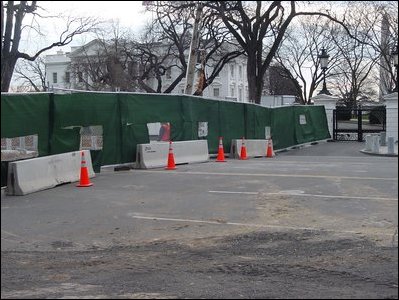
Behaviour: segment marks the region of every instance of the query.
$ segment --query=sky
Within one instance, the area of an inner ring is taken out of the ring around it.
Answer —
[[[138,33],[146,22],[150,17],[149,12],[145,13],[142,1],[38,1],[38,5],[41,9],[37,11],[44,16],[62,14],[66,16],[83,17],[93,17],[105,20],[113,20],[118,21],[121,27],[131,28],[134,33]],[[22,49],[30,54],[44,46],[53,42],[59,37],[59,33],[65,29],[65,21],[59,18],[36,18],[40,27],[40,31],[45,34],[42,36],[38,36],[34,29],[26,29],[21,45]],[[94,38],[87,36],[82,36],[73,41],[70,45],[62,48],[65,51],[69,51],[71,46],[81,46]],[[60,48],[47,51],[46,54],[53,54]],[[27,20],[29,25],[32,20]],[[34,22],[32,25],[37,26]]]

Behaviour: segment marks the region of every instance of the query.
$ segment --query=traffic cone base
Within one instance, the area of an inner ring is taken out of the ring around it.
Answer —
[[[240,155],[240,160],[247,160],[247,154],[245,142],[244,138],[242,138],[242,143]]]
[[[217,157],[216,162],[226,162],[224,155],[224,151],[223,146],[222,137],[220,137],[219,140],[218,154]]]
[[[94,184],[90,182],[90,180],[87,168],[86,163],[84,156],[84,152],[82,150],[81,161],[81,166],[80,177],[80,181],[77,187],[88,187],[93,185]]]
[[[169,151],[167,165],[165,168],[165,170],[175,170],[177,169],[175,163],[173,151],[172,145],[172,141],[170,141],[169,144]]]

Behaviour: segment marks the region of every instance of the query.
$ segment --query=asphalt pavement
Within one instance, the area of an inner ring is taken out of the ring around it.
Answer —
[[[244,161],[228,159],[226,163],[218,163],[211,159],[208,163],[180,165],[173,171],[163,169],[114,171],[105,167],[92,181],[94,185],[88,188],[79,188],[73,183],[24,196],[1,196],[1,247],[2,253],[1,298],[257,298],[398,298],[398,157],[369,156],[360,151],[365,145],[355,142],[322,142],[277,153],[275,158],[257,158]]]

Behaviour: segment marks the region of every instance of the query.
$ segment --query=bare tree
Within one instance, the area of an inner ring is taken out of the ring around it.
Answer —
[[[67,70],[70,74],[70,78],[74,81],[74,87],[80,89],[100,91],[104,91],[111,90],[111,86],[109,84],[109,79],[110,77],[106,68],[108,56],[106,56],[103,42],[98,39],[96,39],[74,51],[69,54],[71,62]]]
[[[75,36],[83,34],[90,31],[97,23],[91,18],[68,18],[65,23],[66,25],[65,29],[60,35],[59,40],[41,49],[32,55],[24,52],[20,52],[20,42],[23,31],[28,27],[24,25],[23,21],[27,14],[31,15],[35,18],[41,17],[38,11],[37,1],[21,1],[17,2],[11,1],[1,1],[1,38],[2,42],[1,49],[1,91],[5,92],[8,91],[16,63],[20,59],[25,59],[33,62],[39,55],[46,51],[55,47],[63,46],[69,44]],[[34,28],[34,30],[40,30],[40,28]]]
[[[265,81],[263,94],[270,95],[294,95],[297,101],[301,102],[303,104],[301,100],[301,87],[299,83],[286,68],[278,63],[272,63],[269,68],[265,75],[264,80]]]
[[[318,62],[317,55],[322,47],[326,48],[330,56],[328,69],[325,76],[330,79],[330,84],[344,99],[351,98],[367,97],[375,98],[378,82],[383,94],[390,90],[394,84],[394,70],[390,61],[391,57],[391,49],[397,39],[397,4],[392,1],[364,2],[352,1],[344,4],[346,8],[344,15],[348,29],[350,29],[351,34],[328,19],[324,21],[320,18],[300,18],[299,26],[287,32],[286,36],[276,54],[276,59],[283,64],[296,79],[301,82],[304,102],[309,101],[322,79],[322,75]],[[306,70],[310,70],[311,77],[303,75]],[[377,67],[381,70],[379,75]]]
[[[350,36],[338,26],[334,26],[334,30],[331,35],[331,39],[340,53],[338,64],[334,67],[337,76],[330,77],[330,81],[340,93],[342,98],[346,98],[352,102],[352,105],[356,105],[358,100],[363,96],[368,94],[374,96],[378,90],[379,86],[371,81],[373,72],[378,64],[381,55],[370,45],[370,38],[374,29],[372,28],[379,23],[379,18],[374,16],[372,23],[366,23],[361,19],[365,16],[365,11],[370,11],[372,7],[363,5],[357,6],[352,4],[348,9],[346,13],[347,23],[352,35]]]
[[[200,31],[200,41],[199,46],[201,53],[200,53],[202,68],[201,66],[199,80],[194,95],[202,95],[203,91],[212,83],[222,70],[226,64],[238,57],[244,55],[245,53],[239,46],[236,40],[231,35],[218,16],[213,13],[212,10],[205,8],[204,15],[202,19]],[[209,69],[209,73],[205,72]]]
[[[22,60],[16,64],[15,71],[14,75],[17,80],[21,81],[21,86],[23,86],[30,90],[32,89],[37,92],[47,91],[46,78],[46,71],[44,61],[40,55],[35,61]]]
[[[72,75],[75,87],[88,90],[119,91],[137,91],[137,85],[134,81],[131,70],[132,62],[129,56],[126,49],[131,49],[130,30],[120,27],[119,22],[111,21],[103,25],[104,28],[96,30],[97,38],[94,40],[70,53],[69,56],[71,62],[68,70]]]
[[[356,4],[351,6],[356,9],[358,15],[363,27],[368,29],[365,39],[368,45],[372,47],[374,51],[379,58],[377,64],[380,70],[376,80],[380,81],[380,97],[392,90],[395,85],[395,81],[397,78],[391,59],[391,52],[395,44],[398,40],[398,5],[397,1],[370,1],[363,3],[354,3]]]
[[[141,43],[137,47],[141,52],[143,59],[145,59],[146,71],[143,75],[147,76],[152,75],[156,77],[158,82],[157,89],[158,93],[162,90],[166,93],[171,92],[181,80],[185,78],[187,69],[187,55],[191,39],[195,7],[194,1],[153,1],[146,6],[149,11],[153,11],[157,17],[149,30],[152,34],[151,42],[146,38],[147,43]],[[209,86],[228,62],[241,55],[245,52],[237,47],[237,42],[233,40],[229,31],[225,28],[224,24],[216,14],[210,8],[204,8],[203,15],[199,28],[200,34],[198,49],[199,54],[202,58],[200,64],[203,64],[204,68],[200,70],[199,83],[194,93],[196,95],[201,95],[205,89]],[[168,72],[172,69],[180,71],[171,84],[165,88],[161,88],[163,78],[159,72]],[[154,41],[158,41],[165,50],[163,56],[153,52],[159,48],[153,46]],[[149,87],[142,86],[149,91]],[[204,70],[205,66],[209,73]]]
[[[345,26],[345,24],[330,13],[319,11],[312,11],[312,3],[306,7],[306,11],[298,11],[298,5],[296,1],[292,1],[287,5],[281,1],[273,1],[269,2],[259,1],[250,1],[246,2],[238,1],[209,1],[206,5],[212,9],[222,20],[231,33],[236,39],[244,51],[247,57],[247,74],[250,100],[259,104],[263,88],[263,78],[266,71],[270,65],[284,37],[289,26],[294,18],[303,15],[319,15]]]
[[[331,21],[319,16],[307,16],[298,19],[297,26],[287,31],[286,35],[276,53],[275,58],[286,70],[287,75],[298,82],[297,86],[298,92],[301,96],[301,104],[310,104],[312,96],[319,86],[323,79],[323,75],[319,61],[318,56],[322,48],[328,49],[329,59],[329,67],[326,72],[326,77],[333,75],[334,66],[337,64],[339,53],[335,45],[331,40]]]
[[[130,51],[127,49],[126,53],[140,66],[141,70],[138,74],[137,79],[140,87],[148,92],[169,93],[179,84],[186,74],[187,67],[186,54],[190,45],[190,31],[192,28],[190,21],[193,16],[193,9],[183,10],[177,11],[172,7],[161,1],[155,1],[147,6],[147,10],[153,12],[156,16],[151,24],[148,25],[145,31],[139,40],[132,44]],[[172,81],[165,81],[165,75],[171,74],[173,68],[176,75]],[[156,82],[156,89],[154,90],[149,83],[154,78]]]

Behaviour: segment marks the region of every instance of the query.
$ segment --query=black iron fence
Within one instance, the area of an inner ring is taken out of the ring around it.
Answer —
[[[360,106],[355,108],[337,107],[333,112],[333,139],[339,141],[356,141],[363,142],[366,133],[377,133],[386,131],[386,110],[384,106],[368,107],[362,107]]]

